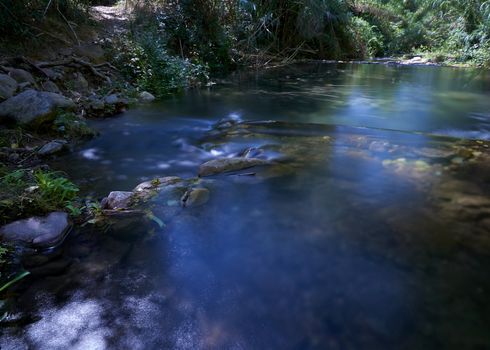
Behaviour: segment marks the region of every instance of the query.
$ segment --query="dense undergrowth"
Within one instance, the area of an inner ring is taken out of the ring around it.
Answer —
[[[410,54],[422,55],[436,62],[465,63],[480,66],[490,66],[490,0],[243,0],[123,0],[118,4],[130,10],[130,32],[117,38],[113,43],[114,60],[126,75],[138,87],[160,96],[182,90],[207,80],[210,74],[229,71],[239,66],[262,65],[270,63],[288,63],[295,59],[353,59]],[[113,4],[115,1],[79,0],[34,0],[30,1],[0,0],[0,40],[19,37],[36,37],[57,32],[57,26],[65,26],[64,31],[76,36],[76,23],[87,20],[90,5]]]

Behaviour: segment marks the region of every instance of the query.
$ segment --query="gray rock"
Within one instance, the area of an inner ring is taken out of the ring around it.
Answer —
[[[95,63],[103,63],[105,60],[105,52],[103,48],[99,45],[93,44],[87,44],[79,46],[78,46],[73,49],[74,53],[79,56],[87,58],[91,61]]]
[[[103,100],[102,100],[96,96],[90,96],[88,100],[88,102],[87,107],[91,109],[96,111],[100,111],[104,110],[105,105]]]
[[[58,70],[47,68],[43,68],[42,70],[46,75],[49,79],[54,80],[58,80],[62,78],[63,78],[63,73],[59,72]]]
[[[56,109],[70,109],[75,108],[75,103],[71,100],[59,94],[48,92],[42,92],[34,90],[27,90],[1,103],[0,104],[0,122],[7,119],[13,120],[20,124],[41,123],[47,120],[52,119],[55,115]]]
[[[75,73],[75,78],[69,82],[70,88],[75,91],[80,92],[84,92],[88,91],[89,85],[88,81],[87,81],[83,75],[84,74],[77,72],[79,73]]]
[[[189,190],[182,196],[181,201],[181,205],[184,207],[195,207],[200,206],[208,202],[210,194],[209,190],[205,188],[194,188]]]
[[[145,103],[149,103],[154,101],[155,100],[155,96],[150,93],[146,91],[144,91],[139,94],[139,101]]]
[[[57,85],[53,82],[49,80],[47,81],[45,81],[42,85],[43,89],[48,92],[56,93],[60,93],[60,90]]]
[[[131,200],[133,196],[133,192],[121,191],[113,191],[111,192],[110,192],[107,198],[107,207],[110,209],[127,209],[130,205]]]
[[[199,169],[199,176],[208,176],[222,173],[227,172],[240,170],[252,167],[259,165],[264,165],[269,163],[265,160],[254,158],[232,157],[234,158],[220,158],[208,161],[201,165]]]
[[[118,104],[120,101],[120,100],[117,94],[112,94],[107,96],[106,96],[104,100],[106,104],[114,105]]]
[[[18,85],[16,80],[5,74],[0,74],[0,101],[5,100],[13,96],[13,95],[17,89]]]
[[[47,248],[59,245],[65,238],[71,226],[67,213],[61,212],[54,212],[44,217],[33,217],[26,219],[13,222],[0,228],[0,238],[2,241],[15,242],[19,242],[38,248]]]
[[[9,75],[19,83],[25,83],[27,82],[33,85],[37,84],[36,83],[34,77],[28,72],[22,69],[10,69],[9,71]]]
[[[32,87],[33,83],[32,85],[30,82],[23,82],[18,84],[18,90],[20,91],[24,91]]]
[[[53,140],[43,145],[37,152],[38,155],[43,156],[51,155],[55,153],[57,153],[61,151],[65,148],[66,143],[65,141]]]

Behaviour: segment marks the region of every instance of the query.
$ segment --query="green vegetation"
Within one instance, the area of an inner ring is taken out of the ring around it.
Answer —
[[[71,139],[82,139],[91,138],[95,136],[96,132],[88,126],[84,120],[77,116],[73,113],[69,112],[59,112],[53,123],[53,132],[60,134],[65,137]]]
[[[19,218],[31,215],[37,215],[49,212],[55,210],[66,210],[73,212],[70,208],[76,208],[78,189],[75,185],[59,173],[40,170],[32,171],[33,170],[18,169],[12,171],[3,167],[0,171],[0,222],[5,222],[15,218]]]
[[[143,36],[148,39],[147,44],[129,45],[138,52],[132,62],[142,62],[141,57],[160,57],[170,65],[175,65],[175,57],[206,67],[212,72],[218,70],[227,70],[237,65],[263,64],[274,61],[287,62],[297,58],[330,59],[353,59],[406,54],[420,54],[436,62],[449,61],[455,63],[469,62],[475,65],[490,65],[490,0],[335,0],[331,1],[319,0],[254,1],[246,0],[154,0],[144,2],[138,1],[127,1],[134,9],[132,32],[133,37]],[[175,75],[178,81],[184,81],[197,74],[194,70],[185,70],[186,77]],[[134,72],[144,71],[148,65],[139,63],[134,67],[127,67]],[[160,70],[166,65],[151,64],[151,75]],[[147,90],[156,91],[152,84],[145,84]]]
[[[125,0],[118,3],[130,11],[130,33],[117,36],[112,42],[113,59],[124,75],[140,90],[146,90],[158,96],[174,93],[207,81],[210,74],[230,71],[240,66],[288,63],[295,59],[360,59],[385,56],[420,55],[435,62],[464,63],[480,66],[490,66],[490,0],[268,0]],[[77,29],[81,23],[87,22],[89,7],[106,2],[93,0],[36,0],[30,1],[0,0],[0,36],[4,41],[19,37],[34,37],[78,41]]]

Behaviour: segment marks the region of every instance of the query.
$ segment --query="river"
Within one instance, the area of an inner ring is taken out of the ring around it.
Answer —
[[[53,163],[53,167],[66,170],[85,194],[99,200],[113,190],[128,191],[140,183],[161,176],[196,178],[200,164],[211,159],[249,153],[272,164],[194,180],[210,192],[209,202],[198,207],[180,208],[179,198],[164,191],[147,206],[157,220],[103,228],[89,224],[75,229],[49,263],[33,269],[14,298],[14,311],[0,339],[1,349],[482,349],[490,346],[490,142],[490,73],[481,70],[372,64],[317,64],[296,65],[262,71],[237,73],[213,86],[196,90],[150,105],[136,107],[113,119],[91,121],[101,135]]]

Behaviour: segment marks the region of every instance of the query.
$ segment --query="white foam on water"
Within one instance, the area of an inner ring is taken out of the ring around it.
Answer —
[[[81,151],[81,153],[82,157],[83,157],[90,160],[98,160],[101,158],[100,155],[97,154],[98,150],[97,148],[91,148]]]

